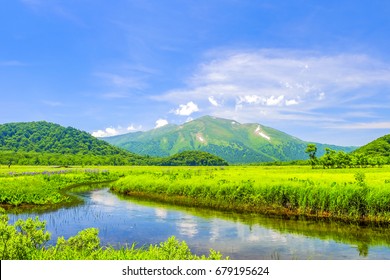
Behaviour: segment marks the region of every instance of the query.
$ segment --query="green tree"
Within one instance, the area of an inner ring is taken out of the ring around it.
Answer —
[[[317,148],[315,144],[308,144],[306,149],[305,151],[309,156],[312,167],[313,168],[314,168],[318,161],[316,156]]]

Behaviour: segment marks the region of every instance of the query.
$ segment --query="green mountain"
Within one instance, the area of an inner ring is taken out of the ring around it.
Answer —
[[[111,145],[104,141],[97,139],[86,132],[70,127],[64,127],[57,124],[41,121],[37,122],[28,122],[0,124],[0,163],[27,164],[127,164],[140,164],[145,163],[145,157],[137,155],[117,147]]]
[[[103,155],[130,154],[123,150],[113,146],[104,141],[92,137],[89,133],[70,127],[63,127],[57,124],[41,121],[38,122],[10,123],[0,125],[0,150],[8,150],[30,152],[30,151],[39,152],[59,153],[64,154],[84,154]]]
[[[390,155],[390,134],[388,134],[377,139],[355,150],[354,153],[359,154],[363,154],[367,155],[371,157],[389,157]]]
[[[182,151],[191,150],[203,151],[211,153],[218,156],[231,163],[244,163],[259,162],[299,160],[308,158],[305,150],[308,143],[278,130],[255,123],[245,124],[241,124],[232,120],[217,118],[209,116],[205,116],[182,125],[170,125],[144,132],[138,132],[103,138],[102,139],[114,145],[138,154],[154,156],[169,156]],[[318,149],[317,156],[322,156],[325,152],[325,146],[335,150],[341,150],[349,152],[355,149],[354,147],[344,147],[315,143]]]
[[[47,165],[165,165],[169,166],[178,165],[189,165],[193,166],[206,165],[227,165],[226,161],[211,154],[197,151],[192,151],[179,153],[166,158],[152,158],[148,156],[140,156],[120,148],[114,146],[102,140],[97,139],[86,132],[70,127],[63,127],[57,124],[42,121],[39,122],[11,123],[0,125],[0,164]],[[167,127],[161,130],[163,133]]]

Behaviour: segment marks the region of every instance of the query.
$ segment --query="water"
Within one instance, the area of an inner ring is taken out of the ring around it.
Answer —
[[[47,229],[52,235],[52,243],[56,241],[57,237],[62,236],[68,238],[77,234],[80,230],[91,227],[99,228],[99,235],[102,245],[110,244],[116,247],[135,243],[139,246],[159,243],[174,235],[180,240],[185,240],[193,252],[199,255],[208,254],[210,247],[233,259],[390,259],[390,228],[372,227],[365,227],[337,223],[296,220],[288,220],[257,215],[230,213],[223,213],[209,210],[170,206],[164,204],[142,201],[121,197],[109,192],[108,188],[95,189],[77,194],[84,199],[85,203],[74,207],[57,209],[51,212],[26,214],[9,214],[11,223],[18,219],[39,216],[41,220],[47,220]]]

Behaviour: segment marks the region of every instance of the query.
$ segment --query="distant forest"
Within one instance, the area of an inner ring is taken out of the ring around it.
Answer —
[[[202,151],[184,151],[168,157],[155,157],[138,155],[112,145],[102,140],[97,139],[86,132],[69,127],[65,128],[57,124],[41,121],[42,122],[14,123],[0,125],[0,164],[5,165],[58,165],[62,166],[79,165],[158,165],[169,166],[182,165],[193,166],[210,165],[215,166],[228,165],[227,161],[210,153]],[[317,144],[309,144],[304,152],[308,155],[308,160],[299,160],[287,162],[270,162],[262,164],[280,165],[291,164],[310,164],[314,167],[335,168],[357,167],[380,166],[384,164],[390,164],[390,135],[386,135],[350,153],[326,148],[326,153],[322,156],[317,158]]]
[[[184,152],[165,158],[156,158],[148,156],[143,156],[132,153],[111,145],[104,141],[96,139],[86,132],[69,127],[66,128],[59,125],[42,121],[40,122],[18,123],[12,123],[0,125],[0,164],[7,165],[60,165],[64,166],[69,165],[227,165],[226,161],[214,155],[204,152]]]

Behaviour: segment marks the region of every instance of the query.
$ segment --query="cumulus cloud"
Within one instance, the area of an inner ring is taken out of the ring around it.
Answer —
[[[126,130],[130,132],[136,131],[140,131],[142,129],[142,125],[136,126],[133,124],[132,124],[128,126]]]
[[[117,129],[110,127],[103,130],[98,130],[91,133],[93,137],[105,137],[114,136],[119,134],[119,131]]]
[[[159,128],[164,126],[168,124],[169,122],[167,120],[163,119],[158,119],[156,122],[155,128]]]
[[[186,104],[179,105],[179,106],[180,107],[173,112],[177,115],[185,116],[188,116],[195,112],[199,111],[198,105],[191,101]]]
[[[272,106],[283,105],[284,95],[281,95],[277,97],[273,96],[273,95],[267,98],[262,96],[256,95],[248,95],[244,96],[239,96],[238,98],[237,105],[245,103],[252,104],[260,104],[266,106]]]
[[[283,99],[284,101],[284,97],[285,96],[281,95],[277,97],[272,96],[266,99],[266,103],[264,103],[268,106],[273,106],[282,104]]]
[[[114,136],[131,132],[138,131],[142,130],[142,125],[139,125],[137,126],[133,124],[130,124],[130,125],[126,127],[118,126],[116,128],[112,127],[110,127],[100,130],[95,131],[91,133],[92,136],[97,137],[107,137]]]
[[[208,97],[208,100],[212,105],[217,107],[218,105],[219,107],[219,104],[213,96],[209,96],[211,97]]]
[[[286,100],[285,103],[286,106],[290,106],[299,104],[299,102],[298,101],[294,99],[289,99],[291,100]]]

